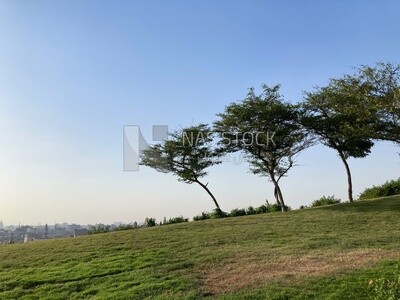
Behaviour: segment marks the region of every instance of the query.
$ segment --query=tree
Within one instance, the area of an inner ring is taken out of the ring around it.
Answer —
[[[218,158],[220,154],[214,150],[213,139],[213,134],[209,126],[205,124],[201,124],[176,131],[170,134],[170,138],[162,143],[150,147],[144,151],[141,160],[141,164],[152,168],[163,173],[171,173],[179,178],[177,180],[190,184],[195,183],[201,186],[208,194],[212,199],[218,211],[220,211],[220,207],[215,197],[208,188],[208,183],[205,184],[199,179],[207,175],[206,169],[221,162]]]
[[[375,67],[363,66],[357,69],[355,73],[338,78],[332,78],[326,87],[317,87],[314,92],[310,92],[305,94],[303,125],[315,134],[324,145],[336,150],[345,167],[347,176],[349,202],[353,201],[352,178],[348,161],[349,157],[358,158],[366,157],[370,152],[375,140],[383,140],[395,142],[400,144],[400,90],[399,86],[400,72],[400,67],[389,63],[378,63]]]
[[[152,227],[156,226],[156,219],[154,218],[146,218],[144,222],[144,223],[146,226],[147,227]]]
[[[359,113],[366,110],[360,106],[368,104],[360,101],[359,97],[361,93],[347,90],[344,86],[338,85],[336,81],[331,80],[330,84],[326,87],[318,88],[314,92],[306,93],[306,98],[303,105],[305,112],[302,119],[303,125],[316,135],[321,143],[337,151],[339,157],[345,166],[348,184],[348,197],[350,202],[353,202],[352,178],[348,160],[350,157],[357,158],[365,157],[370,153],[371,149],[374,144],[369,134],[373,118],[368,115],[363,115]]]
[[[238,103],[232,103],[228,105],[223,113],[217,115],[220,119],[214,123],[215,131],[221,136],[221,151],[226,153],[240,151],[244,153],[250,163],[252,173],[263,176],[267,176],[274,186],[274,191],[278,205],[280,205],[282,211],[286,211],[286,207],[281,189],[279,185],[280,179],[285,176],[295,163],[295,157],[298,153],[311,145],[312,141],[308,136],[307,132],[299,125],[300,110],[294,105],[285,102],[279,93],[280,84],[272,87],[263,84],[263,94],[256,96],[252,87],[245,99]]]

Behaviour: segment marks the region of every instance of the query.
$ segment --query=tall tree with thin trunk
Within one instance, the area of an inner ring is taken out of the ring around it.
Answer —
[[[171,173],[179,178],[178,180],[189,184],[196,183],[202,187],[212,199],[218,211],[222,211],[215,197],[208,187],[208,183],[204,183],[199,180],[208,174],[206,169],[221,162],[219,159],[220,153],[214,150],[213,134],[209,126],[205,124],[200,125],[188,127],[171,133],[169,139],[163,142],[150,147],[143,151],[141,158],[141,164],[152,168],[163,173]]]
[[[366,157],[374,144],[369,134],[370,127],[373,117],[359,113],[366,109],[360,106],[368,104],[361,101],[359,98],[361,91],[358,93],[344,89],[346,88],[337,85],[333,80],[330,85],[322,88],[317,88],[313,93],[306,93],[305,102],[303,103],[304,111],[302,121],[303,125],[316,135],[321,143],[335,150],[344,165],[347,174],[348,196],[349,201],[353,203],[353,190],[352,177],[348,161],[349,157],[356,158]]]
[[[288,171],[295,165],[295,157],[298,153],[311,145],[312,141],[306,132],[299,123],[299,117],[300,111],[295,105],[285,102],[279,93],[279,84],[272,87],[263,84],[263,93],[257,96],[251,88],[248,95],[243,101],[236,103],[232,103],[226,107],[224,113],[216,115],[221,118],[214,123],[214,130],[220,135],[221,141],[221,151],[226,153],[240,151],[244,153],[250,163],[252,173],[263,176],[267,176],[274,186],[274,194],[283,212],[287,208],[285,204],[283,194],[279,184],[280,179],[287,175]]]
[[[348,199],[353,202],[352,178],[348,158],[359,158],[366,157],[370,152],[375,140],[390,141],[400,145],[400,66],[389,63],[378,63],[374,66],[361,66],[352,74],[330,79],[329,84],[324,87],[317,87],[315,92],[305,93],[303,125],[316,134],[322,143],[335,150],[345,167],[348,184]]]

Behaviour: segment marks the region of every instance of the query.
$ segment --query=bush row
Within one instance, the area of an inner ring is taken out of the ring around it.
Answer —
[[[280,205],[276,204],[271,204],[267,202],[267,203],[258,207],[249,206],[248,208],[235,208],[228,213],[216,208],[211,212],[203,212],[199,215],[193,217],[194,221],[232,217],[237,217],[241,216],[277,212],[281,211]],[[127,230],[145,227],[152,227],[158,225],[166,225],[186,222],[190,219],[181,216],[168,219],[164,218],[162,222],[157,223],[156,218],[146,218],[143,225],[139,225],[135,222],[134,224],[120,225],[116,227],[114,226],[100,224],[91,228],[88,232],[89,234],[106,233],[104,232]],[[400,195],[400,177],[399,179],[388,181],[381,185],[365,189],[359,196],[359,200],[362,200],[375,198],[396,195]],[[314,201],[308,206],[300,205],[300,209],[336,204],[342,201],[333,195],[331,196],[322,196],[321,198]],[[291,210],[291,208],[286,206],[287,210]]]
[[[341,202],[342,201],[334,196],[335,195],[329,196],[325,196],[325,195],[321,197],[321,198],[314,201],[308,206],[302,205],[301,204],[300,209],[308,208],[312,207],[316,207],[328,205],[336,204]]]
[[[114,231],[119,231],[135,229],[140,227],[137,223],[137,222],[132,223],[134,224],[122,224],[117,226],[113,225],[107,225],[101,224],[93,226],[88,230],[88,234],[96,234],[109,232]]]
[[[376,198],[383,197],[387,196],[400,195],[400,178],[396,180],[394,180],[388,181],[381,185],[371,187],[364,190],[359,196],[359,200],[371,199]]]
[[[209,212],[202,212],[201,214],[194,217],[193,218],[194,221],[204,220],[209,219],[213,219],[229,217],[235,217],[247,215],[261,214],[265,213],[278,212],[282,211],[280,205],[276,204],[270,204],[268,203],[255,208],[251,206],[245,209],[243,208],[238,208],[234,209],[229,213],[223,211],[218,209],[214,209],[211,213]],[[287,211],[292,209],[286,206]]]

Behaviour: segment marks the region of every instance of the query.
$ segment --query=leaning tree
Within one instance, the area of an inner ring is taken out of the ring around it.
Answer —
[[[214,129],[220,136],[221,151],[228,153],[242,151],[247,158],[251,166],[251,171],[255,174],[263,176],[267,176],[274,186],[274,193],[278,204],[283,212],[287,209],[279,182],[282,177],[286,176],[288,172],[295,164],[295,156],[300,152],[312,144],[312,141],[307,133],[299,124],[300,111],[295,105],[285,102],[279,92],[280,85],[271,86],[263,85],[263,93],[259,95],[254,94],[254,89],[250,89],[246,97],[243,101],[236,103],[232,103],[226,107],[224,113],[218,114],[219,119],[214,124]]]
[[[205,124],[201,124],[182,129],[169,134],[169,139],[163,142],[150,147],[143,151],[141,158],[141,164],[152,168],[163,173],[171,173],[179,178],[177,180],[190,184],[195,183],[201,186],[208,194],[212,199],[218,211],[222,211],[215,197],[209,189],[207,184],[200,181],[201,178],[207,175],[207,168],[221,162],[219,159],[220,153],[214,149],[213,134],[209,126]]]

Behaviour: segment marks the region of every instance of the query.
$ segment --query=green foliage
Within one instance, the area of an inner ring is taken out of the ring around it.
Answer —
[[[219,208],[215,208],[210,215],[211,219],[215,219],[224,218],[228,216],[228,214],[220,209]]]
[[[272,203],[272,204],[267,201],[268,202],[264,205],[261,205],[261,206],[255,209],[256,213],[265,213],[278,212],[282,211],[281,207],[282,206],[276,203]],[[291,207],[287,206],[285,206],[285,211],[290,211],[291,209]]]
[[[208,212],[203,212],[199,215],[193,217],[193,220],[196,221],[211,219],[217,219],[224,218],[229,216],[229,214],[217,208],[210,213]]]
[[[115,227],[108,225],[101,224],[94,226],[93,226],[88,230],[88,234],[93,234],[104,233],[112,231],[123,231],[127,230],[136,229],[137,227],[137,222],[135,228],[135,224],[122,224]]]
[[[136,227],[132,224],[124,224],[120,225],[114,228],[114,231],[121,231],[135,229],[138,227],[136,225]]]
[[[390,129],[399,118],[394,112],[399,109],[399,99],[395,99],[399,88],[398,84],[399,70],[397,66],[379,63],[376,67],[362,66],[353,74],[331,79],[326,87],[317,87],[314,92],[307,92],[303,106],[306,112],[302,120],[303,124],[317,135],[322,143],[342,153],[345,158],[354,157],[366,157],[370,152],[374,139],[378,139],[379,131],[381,131],[381,138],[385,138],[383,132]],[[390,126],[389,118],[392,122]]]
[[[371,199],[376,198],[395,195],[399,195],[400,193],[400,178],[396,180],[394,180],[388,181],[383,184],[378,186],[374,186],[370,188],[365,189],[359,196],[359,200]]]
[[[259,214],[277,212],[281,212],[282,210],[280,205],[276,203],[271,204],[267,202],[267,203],[258,207],[254,208],[250,207],[246,210],[246,214],[248,215],[255,214]],[[289,211],[292,209],[288,206],[285,206],[285,211]]]
[[[269,203],[266,205],[267,211],[268,212],[279,212],[281,211],[281,207],[280,205],[276,203],[270,204]],[[287,210],[290,208],[286,206],[286,210]]]
[[[251,215],[256,214],[256,209],[254,207],[250,206],[245,210],[246,214],[247,215]]]
[[[180,223],[188,222],[190,220],[187,218],[182,217],[184,216],[181,216],[177,217],[171,218],[168,220],[164,220],[163,225],[173,224]]]
[[[245,209],[241,209],[237,208],[230,211],[232,212],[229,213],[229,217],[235,217],[242,216],[246,215],[246,211]]]
[[[209,219],[211,218],[211,214],[208,212],[202,212],[201,214],[193,217],[193,220],[196,221],[204,220]]]
[[[366,119],[359,113],[359,108],[363,103],[362,96],[355,94],[356,92],[337,84],[337,79],[331,79],[330,84],[325,87],[319,87],[313,92],[306,93],[306,98],[303,104],[305,113],[302,120],[303,125],[316,135],[321,143],[335,150],[346,159],[350,157],[358,158],[368,156],[374,143],[369,135],[369,125],[371,121]]]
[[[154,218],[146,218],[144,223],[146,227],[152,227],[156,226],[156,219]]]
[[[213,150],[213,141],[212,132],[208,125],[204,124],[181,129],[170,134],[169,139],[160,144],[154,145],[145,150],[141,158],[141,164],[152,168],[164,173],[171,173],[179,178],[178,180],[188,183],[194,183],[197,179],[207,175],[206,169],[210,166],[221,163],[218,159],[218,153]]]
[[[268,208],[267,205],[262,205],[260,206],[256,208],[255,207],[256,214],[261,214],[266,213],[268,212]]]
[[[236,217],[248,215],[261,214],[274,212],[278,212],[282,211],[280,205],[276,204],[270,204],[268,203],[255,208],[251,206],[246,209],[240,208],[233,209],[230,213],[222,212],[224,211],[219,211],[216,209],[211,213],[205,212],[201,212],[203,213],[192,218],[194,219],[192,220],[197,221],[211,219],[211,218],[215,219],[227,217]],[[287,206],[284,208],[288,211],[292,209],[291,208]]]
[[[229,104],[223,113],[218,114],[219,119],[214,124],[215,131],[221,136],[221,151],[228,152],[242,151],[246,156],[251,166],[251,171],[256,174],[263,176],[267,176],[274,184],[274,188],[278,191],[278,200],[284,205],[283,197],[278,183],[281,178],[287,175],[288,171],[294,166],[294,157],[300,152],[311,145],[312,142],[307,133],[299,123],[301,112],[298,107],[289,103],[284,101],[283,97],[279,94],[280,85],[270,86],[262,85],[263,91],[261,95],[256,95],[253,88],[250,89],[245,99],[241,102]]]
[[[388,63],[378,63],[374,66],[362,66],[352,78],[356,78],[365,88],[369,90],[369,98],[363,99],[365,103],[364,110],[359,112],[361,116],[371,116],[372,123],[370,134],[374,139],[390,141],[400,144],[400,65]]]
[[[209,126],[205,124],[199,124],[199,125],[181,129],[170,134],[170,138],[162,143],[154,145],[143,151],[141,158],[141,164],[152,168],[163,173],[171,173],[179,178],[178,180],[189,184],[196,183],[206,190],[212,199],[216,207],[219,209],[219,205],[206,184],[204,184],[198,180],[207,175],[206,169],[222,162],[219,158],[223,153],[214,149],[214,138],[213,133]]]
[[[399,262],[393,272],[386,275],[384,275],[379,278],[375,280],[370,280],[370,284],[372,287],[371,298],[375,300],[396,300],[400,299],[400,262]]]
[[[395,65],[388,63],[378,63],[375,67],[363,66],[353,74],[331,79],[326,87],[317,87],[314,91],[306,94],[303,104],[304,112],[302,119],[302,124],[318,137],[321,143],[335,150],[345,165],[348,177],[349,192],[349,200],[353,202],[351,175],[346,160],[351,157],[360,158],[366,157],[370,152],[375,140],[386,140],[395,142],[400,144],[400,65]]]
[[[369,114],[360,112],[365,111],[368,104],[370,89],[363,87],[357,78],[347,75],[339,79],[330,79],[329,84],[324,87],[317,87],[314,92],[309,92],[305,94],[305,100],[302,104],[304,110],[301,121],[304,126],[317,137],[322,144],[335,150],[345,166],[348,178],[348,196],[350,201],[353,201],[352,184],[351,173],[347,161],[349,157],[358,158],[366,157],[369,154],[374,143],[371,133],[375,118]]]
[[[100,225],[93,226],[88,230],[88,234],[94,234],[105,233],[110,231],[110,226],[108,225],[98,224]]]
[[[341,200],[337,198],[336,199],[334,195],[330,196],[325,196],[325,195],[318,199],[316,200],[311,203],[310,207],[315,207],[329,205],[340,203],[341,201]]]

